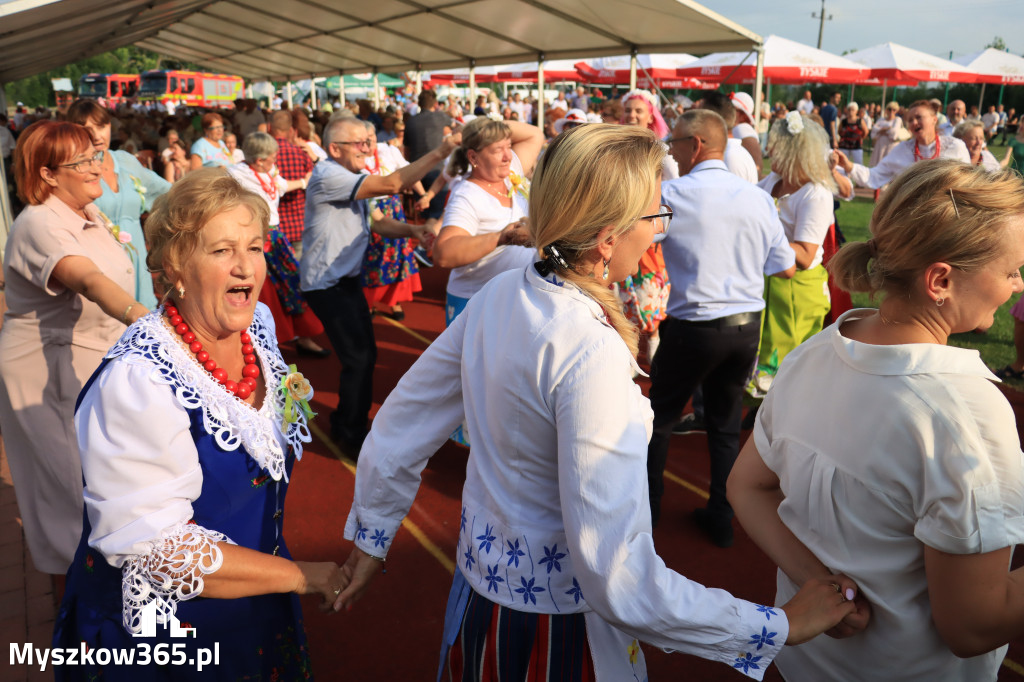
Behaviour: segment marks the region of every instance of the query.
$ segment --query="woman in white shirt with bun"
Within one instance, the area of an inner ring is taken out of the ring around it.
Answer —
[[[797,273],[792,279],[766,278],[765,292],[766,306],[758,364],[757,386],[760,391],[766,391],[778,366],[788,353],[820,330],[831,305],[827,284],[828,278],[823,265],[823,244],[834,221],[833,194],[837,189],[828,160],[828,137],[823,128],[811,119],[791,111],[785,118],[776,122],[770,130],[768,143],[772,172],[757,184],[774,198],[788,239],[796,254]]]
[[[748,535],[778,564],[776,604],[784,601],[809,578],[842,571],[860,585],[858,612],[871,608],[871,622],[859,635],[841,640],[821,638],[781,653],[776,662],[787,681],[970,682],[996,679],[1009,642],[1024,636],[1024,569],[1009,570],[1014,547],[1024,542],[1024,464],[1013,410],[976,351],[948,346],[949,335],[990,328],[998,308],[1024,289],[1019,271],[1024,264],[1024,180],[1011,172],[991,173],[951,159],[917,163],[892,183],[873,212],[869,241],[846,244],[829,265],[841,287],[883,297],[878,309],[851,310],[788,357],[758,414],[754,432],[734,465],[728,483],[728,497]]]
[[[647,493],[646,454],[654,413],[634,381],[638,336],[608,284],[636,270],[640,257],[669,222],[672,213],[660,203],[660,168],[665,146],[650,132],[639,127],[596,124],[578,127],[556,138],[541,160],[530,198],[530,232],[542,260],[495,276],[409,370],[382,406],[361,451],[353,504],[344,533],[356,545],[342,572],[352,579],[335,602],[335,610],[349,606],[366,591],[413,501],[424,465],[464,415],[474,444],[468,460],[457,549],[458,566],[449,598],[438,678],[445,680],[519,679],[574,680],[644,680],[648,678],[639,641],[715,660],[758,680],[783,645],[800,643],[833,626],[853,611],[856,585],[840,575],[814,579],[788,604],[774,609],[735,598],[721,589],[708,589],[669,569],[655,552]]]

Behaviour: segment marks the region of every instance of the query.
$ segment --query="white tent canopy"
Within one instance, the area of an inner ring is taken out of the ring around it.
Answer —
[[[974,70],[966,66],[893,43],[885,43],[844,55],[848,59],[858,63],[870,69],[870,76],[890,82],[901,80],[976,83],[977,74]]]
[[[765,78],[775,83],[843,83],[860,82],[866,78],[867,71],[864,67],[845,58],[771,34],[764,42],[764,66]],[[685,76],[730,84],[737,83],[751,84],[756,77],[756,56],[748,52],[731,52],[711,54],[685,65],[680,71]]]
[[[998,84],[1024,84],[1024,58],[1010,53],[992,48],[987,48],[983,51],[955,58],[953,61],[979,73],[978,82]]]
[[[313,0],[0,0],[0,82],[14,80],[131,43],[214,71],[240,75],[249,80],[295,80],[317,75],[373,71],[389,73],[640,52],[706,52],[746,49],[762,41],[758,35],[690,0],[347,0],[331,3]]]

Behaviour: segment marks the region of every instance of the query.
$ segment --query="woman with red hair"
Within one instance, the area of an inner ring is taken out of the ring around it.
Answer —
[[[12,225],[3,266],[7,307],[0,336],[0,422],[28,545],[38,571],[63,575],[71,562],[82,530],[82,471],[72,422],[75,401],[83,385],[128,325],[149,311],[134,299],[134,267],[117,227],[102,220],[93,202],[100,194],[100,154],[94,147],[90,133],[81,125],[43,120],[24,130],[15,151],[15,180],[25,208]]]

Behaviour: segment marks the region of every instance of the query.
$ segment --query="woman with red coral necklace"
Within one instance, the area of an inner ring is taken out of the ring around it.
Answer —
[[[187,175],[156,203],[147,222],[148,264],[169,291],[170,303],[134,322],[110,351],[81,394],[75,420],[85,486],[85,525],[71,568],[54,635],[57,646],[117,649],[133,646],[133,637],[144,634],[155,650],[161,645],[190,660],[215,645],[219,650],[219,679],[306,679],[309,667],[298,594],[317,594],[332,602],[349,582],[334,562],[312,563],[292,561],[282,535],[283,510],[290,471],[310,438],[306,422],[312,391],[307,381],[280,357],[270,312],[256,300],[266,274],[263,246],[270,212],[264,199],[245,190],[222,169],[203,169]],[[135,666],[102,665],[105,680],[183,680],[203,677],[198,671],[153,664],[144,673]],[[93,679],[100,670],[88,664],[58,671],[59,680]],[[174,627],[146,631],[154,613],[158,623],[189,623],[194,636],[175,640]]]
[[[893,148],[878,165],[870,169],[860,164],[854,163],[840,151],[835,152],[839,163],[855,184],[874,189],[879,189],[887,184],[917,161],[940,158],[948,158],[970,163],[970,154],[962,141],[951,136],[939,135],[937,129],[937,106],[927,100],[919,100],[910,105],[905,123],[912,135],[911,139],[901,143]]]

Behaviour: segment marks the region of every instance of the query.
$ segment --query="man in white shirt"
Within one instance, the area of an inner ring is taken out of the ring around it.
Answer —
[[[812,114],[814,110],[814,103],[812,97],[811,92],[808,90],[804,92],[803,98],[799,100],[796,106],[797,111],[803,114],[808,115]]]
[[[961,100],[955,100],[949,103],[946,113],[947,122],[939,124],[938,130],[941,135],[948,136],[952,135],[954,128],[966,119],[966,104]]]
[[[998,127],[1000,118],[998,113],[997,113],[995,105],[990,105],[987,112],[982,117],[982,124],[983,124],[986,141],[990,141],[996,134]]]
[[[508,108],[514,113],[518,114],[518,120],[525,121],[524,115],[525,105],[519,92],[514,92],[507,104]]]
[[[702,531],[718,546],[727,547],[733,543],[732,509],[725,497],[725,482],[738,453],[744,387],[755,361],[759,342],[765,275],[792,277],[795,272],[795,258],[770,195],[729,173],[723,160],[728,134],[723,117],[709,110],[694,110],[681,115],[670,139],[670,152],[678,164],[681,177],[662,183],[662,201],[673,209],[672,225],[662,245],[668,275],[673,284],[667,307],[668,317],[660,324],[661,346],[652,363],[650,400],[654,415],[654,431],[648,448],[648,475],[653,524],[658,522],[663,491],[663,475],[672,429],[696,389],[703,388],[711,467],[710,497],[706,508],[696,510],[695,518]]]
[[[724,162],[730,172],[756,185],[759,179],[758,168],[754,160],[753,153],[746,149],[740,139],[735,138],[729,135],[724,152]],[[699,108],[713,111],[723,118],[730,131],[734,127],[736,118],[736,110],[729,98],[725,95],[716,91],[710,91],[705,93]]]
[[[574,97],[572,101],[572,107],[579,109],[584,112],[589,112],[589,98],[586,93],[586,88],[581,85],[576,88]]]

